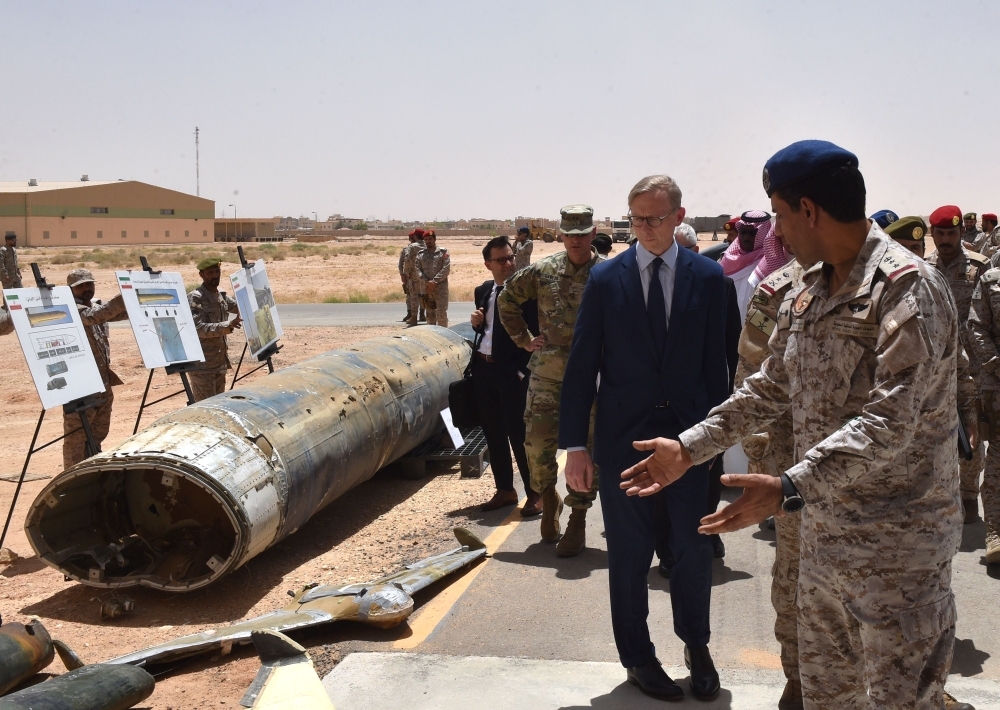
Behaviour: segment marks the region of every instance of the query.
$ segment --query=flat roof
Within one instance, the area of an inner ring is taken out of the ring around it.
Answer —
[[[132,182],[130,181],[94,181],[90,180],[86,181],[39,181],[36,186],[29,186],[28,180],[15,182],[0,182],[0,193],[15,193],[34,192],[82,187],[111,184],[119,182]]]

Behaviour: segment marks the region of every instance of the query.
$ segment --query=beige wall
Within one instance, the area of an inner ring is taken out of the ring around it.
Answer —
[[[16,232],[20,246],[92,246],[134,244],[172,244],[209,242],[214,240],[214,219],[172,219],[168,220],[136,218],[94,217],[29,217],[27,235],[24,217],[0,217],[0,235],[10,231]]]

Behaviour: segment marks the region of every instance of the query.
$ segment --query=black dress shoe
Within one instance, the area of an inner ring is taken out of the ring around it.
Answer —
[[[670,678],[663,669],[658,659],[654,659],[642,666],[627,668],[627,681],[636,686],[645,694],[658,699],[667,700],[680,700],[685,696],[681,687]]]
[[[716,534],[710,536],[713,549],[713,554],[715,559],[721,559],[725,557],[726,551],[724,543],[722,540],[720,535]]]
[[[707,646],[695,649],[685,646],[685,664],[690,671],[690,683],[692,691],[695,697],[701,699],[711,699],[719,692],[720,688],[719,676],[716,670]]]
[[[660,559],[658,566],[659,574],[668,580],[671,576],[672,568],[675,562],[672,553],[667,556]]]

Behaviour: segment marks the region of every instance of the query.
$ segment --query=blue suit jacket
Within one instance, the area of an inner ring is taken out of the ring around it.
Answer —
[[[634,245],[616,258],[594,267],[585,288],[563,383],[560,411],[559,447],[587,446],[590,414],[600,372],[594,443],[594,461],[612,476],[648,455],[635,450],[631,444],[656,407],[667,402],[683,430],[705,419],[710,409],[726,400],[729,394],[729,376],[726,353],[727,292],[722,269],[717,263],[681,247],[678,254],[665,353],[657,353],[648,321]]]

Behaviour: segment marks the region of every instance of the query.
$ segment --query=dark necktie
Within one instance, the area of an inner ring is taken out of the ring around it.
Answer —
[[[503,285],[495,287],[494,293],[493,310],[494,309],[492,330],[493,340],[495,345],[497,329],[501,327],[498,304],[499,295],[503,288]]]
[[[647,315],[652,333],[657,355],[662,358],[667,338],[666,310],[662,285],[659,276],[660,269],[663,265],[663,258],[657,257],[651,263],[651,274],[647,298]]]

